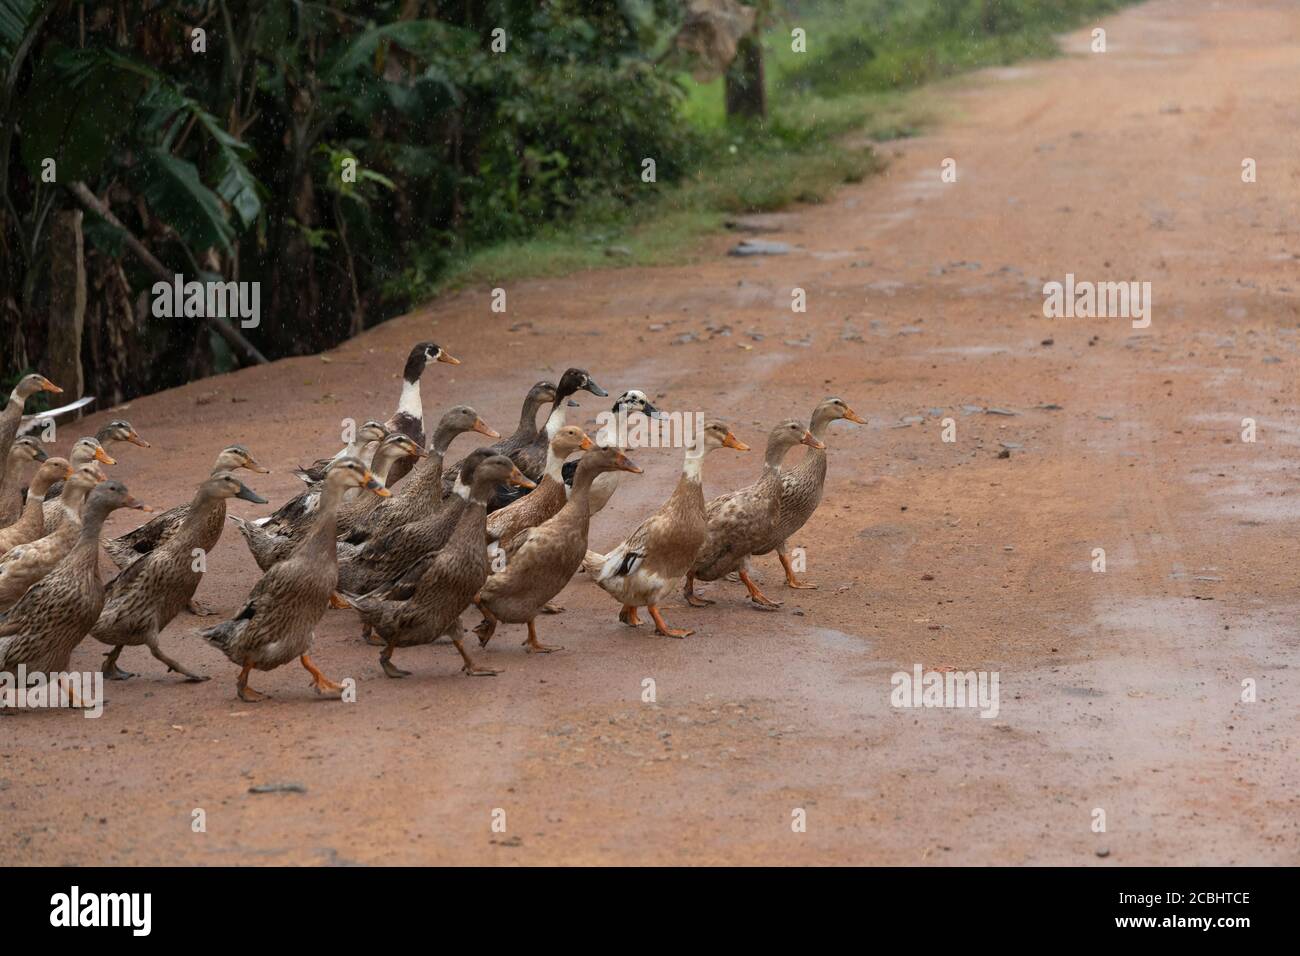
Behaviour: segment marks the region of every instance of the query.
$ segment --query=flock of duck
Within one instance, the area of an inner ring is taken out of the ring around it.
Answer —
[[[865,423],[841,398],[826,398],[814,408],[809,424],[786,420],[769,432],[761,475],[751,484],[706,502],[701,481],[704,458],[717,449],[749,450],[722,420],[709,420],[686,439],[682,475],[669,499],[605,555],[588,549],[589,519],[609,502],[623,475],[643,471],[606,433],[599,444],[565,417],[577,391],[608,396],[584,369],[569,368],[556,383],[538,382],[525,396],[516,432],[504,439],[467,406],[449,408],[427,435],[420,392],[421,375],[432,363],[460,363],[434,343],[419,343],[408,356],[398,408],[386,421],[367,420],[336,455],[295,470],[307,488],[270,515],[253,521],[231,516],[263,574],[233,617],[198,632],[238,667],[237,696],[250,703],[266,696],[248,687],[250,673],[300,661],[318,694],[342,691],[310,659],[314,629],[329,608],[353,608],[361,615],[362,639],[380,648],[380,665],[389,678],[409,675],[392,660],[396,651],[449,637],[471,676],[496,674],[466,651],[460,616],[472,606],[483,618],[473,631],[484,648],[500,624],[525,624],[529,652],[555,651],[537,638],[537,616],[564,611],[552,602],[576,573],[584,572],[620,604],[620,621],[637,627],[644,607],[660,635],[682,639],[694,631],[668,626],[659,607],[678,587],[692,607],[713,603],[695,593],[695,584],[736,574],[756,606],[777,608],[748,575],[749,556],[777,552],[790,588],[814,587],[796,577],[786,541],[808,521],[820,502],[826,474],[825,436],[836,419]],[[65,673],[73,650],[88,636],[109,647],[102,669],[106,679],[129,678],[117,663],[124,648],[144,646],[170,670],[194,681],[207,679],[165,654],[159,634],[183,609],[208,614],[192,599],[225,525],[229,498],[267,504],[235,474],[268,472],[242,444],[224,448],[189,502],[162,512],[123,536],[102,540],[104,520],[117,508],[151,510],[102,469],[116,463],[107,448],[125,444],[150,447],[127,421],[116,420],[73,444],[66,458],[48,456],[37,433],[42,419],[22,414],[28,397],[61,389],[36,373],[17,383],[0,420],[0,672]],[[639,389],[618,396],[611,411],[618,419],[663,417]],[[444,461],[455,438],[472,432],[496,441],[449,465]],[[98,570],[101,545],[120,572],[105,585]],[[785,454],[801,443],[811,449],[796,467],[783,469]],[[537,413],[550,408],[540,429]]]

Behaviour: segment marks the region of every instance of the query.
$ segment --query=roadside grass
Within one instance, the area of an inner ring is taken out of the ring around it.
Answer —
[[[769,119],[762,125],[727,123],[722,79],[702,84],[683,74],[680,112],[699,137],[693,172],[675,182],[643,185],[654,196],[630,205],[601,199],[581,205],[570,218],[526,237],[457,255],[428,291],[432,294],[469,285],[560,275],[589,268],[679,264],[696,256],[702,239],[718,231],[730,216],[776,210],[798,203],[821,203],[843,184],[857,182],[883,169],[885,162],[870,144],[921,134],[951,108],[942,100],[942,79],[987,66],[1057,55],[1056,34],[1135,0],[794,0],[786,13],[772,22],[764,35],[764,60],[768,83]],[[807,53],[792,51],[791,32],[796,26],[807,31]]]

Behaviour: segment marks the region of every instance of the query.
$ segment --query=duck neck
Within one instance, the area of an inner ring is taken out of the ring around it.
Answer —
[[[533,438],[539,433],[536,422],[537,414],[544,402],[530,392],[522,407],[516,436],[520,438]]]
[[[78,483],[67,483],[64,488],[63,492],[58,500],[73,521],[79,523],[82,519],[81,510],[89,491],[87,487]]]
[[[399,398],[398,411],[411,416],[423,424],[423,416],[422,399],[418,375],[414,380],[405,377]]]
[[[102,528],[107,516],[111,509],[102,505],[95,505],[86,509],[82,517],[82,522],[76,547],[81,548],[89,547],[93,551],[97,549]]]
[[[548,442],[561,429],[566,426],[566,399],[557,399],[546,421],[545,432]]]
[[[584,520],[589,519],[590,515],[590,494],[592,484],[600,472],[585,470],[580,466],[574,477],[573,485],[566,503],[562,509]]]
[[[381,446],[376,452],[371,464],[372,473],[381,482],[386,484],[392,467],[401,455],[401,451],[394,446]]]
[[[776,440],[770,440],[765,451],[764,467],[763,472],[765,477],[771,475],[779,475],[782,462],[792,446],[784,441]]]
[[[548,445],[547,457],[544,475],[553,481],[563,483],[563,466],[567,455],[563,455],[559,453],[552,447]]]
[[[321,494],[316,522],[303,548],[318,551],[327,551],[331,554],[336,554],[337,549],[335,543],[337,524],[337,513],[345,490],[342,486],[327,480]]]
[[[682,472],[682,478],[698,484],[702,484],[702,471],[703,463],[706,452],[701,452],[695,448],[688,448],[684,457]]]

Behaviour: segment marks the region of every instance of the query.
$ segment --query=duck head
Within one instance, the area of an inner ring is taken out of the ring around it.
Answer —
[[[345,456],[332,463],[327,472],[325,479],[327,485],[339,489],[361,488],[380,497],[390,497],[391,493],[361,460],[352,456]]]
[[[256,473],[267,474],[271,470],[258,463],[246,447],[241,445],[232,445],[222,450],[216,461],[215,470],[222,470],[229,471],[243,468]]]
[[[259,495],[249,488],[229,471],[224,471],[213,475],[201,484],[200,488],[203,495],[207,497],[220,499],[237,498],[259,504],[267,504],[267,500]]]

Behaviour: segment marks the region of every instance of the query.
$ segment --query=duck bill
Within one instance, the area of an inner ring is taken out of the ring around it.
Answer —
[[[97,466],[93,466],[93,473],[97,482],[102,482],[107,480],[107,474]]]
[[[45,462],[49,457],[48,453],[39,447],[36,451],[36,456],[34,460],[38,463]]]
[[[412,445],[409,450],[409,454],[417,459],[422,458],[428,458],[430,453],[427,450],[416,445]]]
[[[104,464],[112,466],[116,464],[116,461],[101,447],[97,448],[94,456],[96,460]]]
[[[582,387],[594,395],[601,397],[606,397],[609,393],[588,377],[586,384]]]
[[[500,433],[490,427],[479,418],[474,422],[473,430],[482,434],[490,438],[500,438]]]
[[[667,417],[661,410],[647,402],[644,406],[643,411],[647,418],[652,419],[666,419]]]
[[[620,453],[616,459],[616,465],[619,470],[639,474],[643,473],[643,469],[625,455]]]
[[[380,480],[367,470],[364,477],[365,483],[364,488],[380,497],[391,497],[391,493]]]
[[[443,363],[454,365],[460,365],[461,361],[445,351],[440,351],[437,361]]]
[[[584,433],[582,440],[579,446],[579,450],[586,451],[595,447],[594,443],[590,437]]]
[[[256,493],[251,489],[241,483],[240,490],[235,497],[258,504],[268,504],[267,500]]]
[[[143,448],[150,448],[151,444],[139,436],[136,432],[132,431],[127,437],[126,440],[130,443]]]
[[[242,467],[255,473],[264,474],[269,474],[271,470],[263,466],[250,456],[242,466]]]
[[[848,420],[856,423],[865,425],[869,422],[851,409],[846,409],[844,417]]]
[[[152,512],[154,509],[138,499],[132,496],[128,495],[124,503],[124,507],[145,512]]]
[[[814,449],[823,449],[826,447],[824,443],[812,435],[810,431],[805,431],[800,443],[806,445]]]
[[[723,446],[731,448],[740,451],[746,451],[750,450],[750,446],[739,440],[733,433],[729,431],[723,440]]]
[[[55,394],[62,394],[64,389],[56,385],[47,379],[42,378],[40,386],[41,390]]]
[[[508,484],[527,489],[535,489],[536,483],[527,478],[518,468],[514,468],[511,474],[507,480]]]
[[[65,481],[73,476],[75,472],[70,466],[65,466],[63,478]]]

